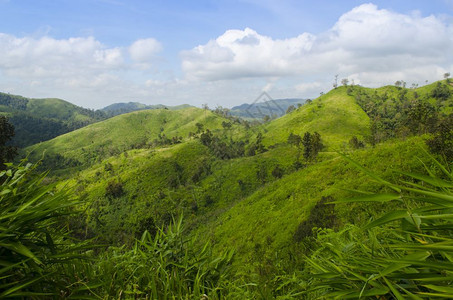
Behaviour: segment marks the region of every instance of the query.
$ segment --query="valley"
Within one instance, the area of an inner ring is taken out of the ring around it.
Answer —
[[[67,201],[75,203],[55,222],[65,228],[66,242],[61,242],[61,253],[72,253],[67,265],[54,264],[44,250],[42,255],[48,272],[61,272],[67,282],[45,281],[24,285],[28,278],[17,269],[17,291],[33,292],[57,287],[73,298],[101,295],[120,299],[123,293],[145,298],[200,298],[205,293],[209,299],[234,298],[353,298],[363,292],[370,296],[395,297],[437,292],[446,294],[451,269],[439,273],[434,261],[451,264],[447,248],[435,248],[437,233],[445,245],[450,246],[450,218],[440,219],[445,229],[437,229],[429,222],[437,213],[448,214],[437,199],[452,202],[451,165],[453,90],[447,79],[417,88],[390,86],[374,89],[353,85],[338,87],[300,106],[280,117],[266,122],[239,118],[222,111],[190,107],[175,109],[156,108],[130,112],[104,119],[85,119],[86,126],[20,149],[20,157],[36,165],[35,173],[48,172],[43,185],[51,187],[53,195],[65,194]],[[385,245],[404,241],[397,224],[399,220],[409,234],[406,243],[412,245],[422,238],[416,233],[427,232],[423,245],[432,243],[432,254],[414,258],[392,270],[392,261],[414,253],[410,249],[388,250]],[[355,253],[365,260],[371,252],[371,243],[379,252],[378,264],[383,275],[367,286],[368,279],[353,272],[353,267],[366,268],[353,259]],[[410,284],[401,283],[396,272],[407,274],[430,273],[439,286],[426,286],[416,275]],[[362,229],[372,222],[394,211],[390,218],[373,229]],[[60,111],[53,119],[82,119],[81,115],[63,115]],[[325,257],[330,257],[337,267],[332,269]],[[78,256],[87,258],[94,263],[77,260]],[[344,248],[339,249],[328,248],[336,243]],[[34,257],[22,251],[13,250],[24,256]],[[48,239],[43,248],[52,247]],[[418,197],[414,203],[407,200]]]

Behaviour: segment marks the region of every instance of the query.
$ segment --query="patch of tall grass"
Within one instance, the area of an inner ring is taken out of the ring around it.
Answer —
[[[64,218],[72,213],[75,202],[71,200],[67,192],[56,192],[53,185],[43,185],[46,174],[37,174],[33,172],[36,166],[24,161],[16,166],[9,164],[7,170],[0,172],[0,298],[17,297],[25,297],[29,298],[59,296],[64,297],[69,296],[71,287],[77,286],[76,274],[78,270],[74,263],[80,264],[81,254],[87,249],[85,244],[72,240],[64,222]]]
[[[399,209],[394,209],[371,221],[365,226],[349,225],[337,233],[330,230],[323,230],[318,233],[318,249],[306,258],[307,266],[305,270],[303,286],[307,295],[311,298],[332,299],[410,299],[453,298],[453,174],[449,166],[443,165],[433,158],[426,165],[426,174],[417,174],[398,172],[401,178],[396,182],[386,181],[376,174],[364,168],[353,160],[345,156],[345,159],[372,177],[377,183],[387,188],[387,193],[373,194],[364,192],[361,197],[336,201],[335,204],[355,202],[375,202],[388,203],[394,201],[400,202]]]

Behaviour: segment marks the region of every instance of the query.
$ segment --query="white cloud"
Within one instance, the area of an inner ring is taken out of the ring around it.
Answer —
[[[314,39],[312,35],[305,33],[294,38],[283,40],[273,40],[272,38],[260,35],[255,31],[247,27],[245,30],[229,30],[215,40],[211,40],[205,45],[201,45],[189,51],[183,51],[181,54],[183,60],[182,67],[189,77],[208,80],[227,79],[232,79],[246,77],[279,76],[294,74],[295,71],[291,64],[293,60],[298,60],[311,49]]]
[[[162,45],[156,40],[152,38],[146,39],[141,39],[134,42],[129,48],[129,53],[132,59],[137,62],[142,63],[147,63],[154,59],[156,54],[157,53],[162,50]]]
[[[161,49],[160,43],[154,39],[146,39],[138,40],[128,47],[109,47],[92,37],[79,37],[64,39],[57,39],[47,36],[37,38],[28,36],[24,37],[18,37],[0,32],[0,91],[11,92],[33,97],[61,97],[78,104],[90,107],[99,107],[107,104],[121,95],[132,95],[134,91],[140,89],[135,80],[147,75],[144,72],[154,54]],[[132,63],[127,58],[128,53],[133,61]]]
[[[377,83],[376,80],[389,79],[388,74],[404,77],[425,71],[443,68],[451,65],[453,61],[453,26],[434,16],[422,17],[418,12],[406,15],[382,9],[372,4],[363,4],[342,15],[330,30],[315,36],[308,33],[303,33],[297,37],[280,40],[264,36],[249,28],[242,30],[229,30],[214,40],[181,53],[182,61],[182,68],[189,80],[220,80],[253,77],[267,77],[276,76],[281,78],[298,76],[302,77],[329,76],[329,81],[333,74],[341,73],[345,77],[351,74],[366,77],[364,81]]]
[[[231,106],[252,101],[265,89],[274,98],[313,97],[331,88],[335,74],[339,74],[339,81],[344,77],[366,86],[376,86],[393,83],[397,80],[404,80],[410,84],[441,79],[444,72],[453,71],[453,32],[452,19],[444,16],[422,16],[418,13],[402,14],[379,8],[372,4],[364,4],[344,13],[329,30],[315,35],[306,32],[291,38],[279,39],[263,35],[250,28],[242,30],[230,30],[206,43],[180,53],[183,76],[178,79],[179,70],[172,69],[173,63],[169,57],[165,64],[154,65],[162,48],[161,43],[153,38],[140,39],[126,46],[107,46],[94,37],[77,37],[58,39],[47,36],[48,32],[40,33],[41,37],[31,36],[20,37],[0,32],[0,91],[9,92],[31,97],[60,97],[80,105],[99,108],[114,102],[135,101],[171,104],[186,103]]]
[[[37,39],[29,37],[20,38],[10,35],[0,33],[0,68],[5,75],[26,79],[47,78],[55,78],[68,77],[78,75],[86,75],[92,72],[98,72],[107,71],[121,67],[123,63],[123,56],[120,48],[107,48],[97,41],[92,37],[84,38],[72,38],[59,40],[48,37],[44,37]]]

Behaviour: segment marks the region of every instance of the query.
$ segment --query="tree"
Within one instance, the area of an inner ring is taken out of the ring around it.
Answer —
[[[230,129],[232,125],[231,122],[227,122],[223,121],[222,123],[222,127],[226,130]]]
[[[261,133],[258,133],[256,139],[255,144],[255,148],[257,153],[263,153],[267,151],[267,150],[263,144],[262,143],[263,137]]]
[[[364,147],[364,143],[361,141],[355,136],[353,136],[349,141],[349,146],[350,144],[351,148],[356,149],[362,148]]]
[[[276,165],[274,169],[273,168],[271,175],[272,173],[272,176],[278,179],[282,178],[283,174],[284,176],[284,171],[281,167],[280,165]]]
[[[290,113],[296,109],[294,105],[290,105],[287,109],[286,112],[286,114],[289,114]]]
[[[256,166],[256,175],[258,180],[261,184],[265,184],[267,177],[267,168],[265,164],[264,163],[260,163],[260,164]]]
[[[426,141],[426,145],[427,144],[431,152],[436,153],[442,155],[447,162],[451,162],[453,159],[453,116],[450,115],[449,117],[441,121],[438,126],[436,132],[432,138]]]
[[[5,116],[0,116],[0,171],[5,169],[4,163],[12,161],[17,154],[17,148],[6,144],[12,139],[15,134],[14,130],[14,126],[10,124]]]
[[[197,128],[197,133],[201,133],[203,130],[204,125],[200,123],[196,123],[195,125]]]
[[[123,185],[120,181],[119,181],[112,180],[108,182],[107,187],[106,185],[105,196],[108,198],[118,198],[122,196],[124,194]]]
[[[341,84],[344,86],[347,86],[349,82],[350,81],[346,78],[345,78],[341,80]]]
[[[304,158],[308,160],[310,157],[312,152],[311,135],[309,132],[306,132],[303,137],[302,139],[302,143],[304,147],[304,151],[303,154]]]
[[[311,145],[312,143],[311,152],[311,158],[314,159],[316,158],[318,154],[324,147],[321,140],[321,136],[318,132],[314,132],[311,137]]]
[[[287,143],[294,146],[299,149],[300,149],[300,145],[302,140],[301,136],[296,134],[290,133],[289,137],[288,135]]]
[[[335,75],[335,79],[333,85],[333,86],[335,90],[338,86],[338,75],[339,74]]]
[[[434,130],[438,120],[438,116],[435,109],[433,105],[426,101],[412,101],[410,105],[409,109],[407,113],[407,119],[406,124],[413,134],[421,134],[433,131]]]
[[[452,94],[450,89],[448,86],[448,85],[443,84],[440,82],[438,82],[435,88],[432,90],[431,95],[432,97],[437,99],[438,100],[444,101],[448,99],[451,95]]]
[[[324,145],[323,146],[321,139],[321,135],[315,131],[312,135],[310,132],[306,132],[303,137],[302,140],[302,145],[304,146],[304,150],[303,155],[306,160],[311,160],[316,159],[317,156],[319,152],[323,149]]]
[[[207,130],[205,132],[201,134],[200,139],[202,144],[206,146],[209,146],[211,144],[213,136],[209,129],[205,129]]]
[[[450,77],[450,73],[448,72],[446,73],[444,73],[444,79],[448,79]]]

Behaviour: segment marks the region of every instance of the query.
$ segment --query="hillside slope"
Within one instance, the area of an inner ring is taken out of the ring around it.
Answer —
[[[93,124],[42,143],[28,147],[22,152],[31,154],[30,158],[36,160],[45,153],[46,157],[44,163],[50,168],[62,168],[81,165],[87,166],[95,162],[120,153],[126,150],[136,148],[145,148],[162,145],[179,143],[184,139],[188,138],[190,132],[195,133],[197,129],[196,123],[202,124],[207,128],[215,129],[221,128],[221,124],[225,119],[216,115],[211,112],[197,108],[189,108],[185,109],[172,111],[164,109],[146,110],[120,115],[104,121]]]
[[[340,87],[306,104],[292,112],[263,126],[266,132],[264,141],[267,145],[284,142],[286,141],[290,133],[302,135],[306,132],[316,132],[320,133],[324,144],[331,150],[340,149],[346,144],[353,135],[362,138],[369,135],[369,131],[370,121],[368,116],[356,102],[353,96],[349,96],[345,87]]]
[[[15,128],[15,136],[11,144],[23,147],[43,141],[45,141],[84,126],[107,118],[106,114],[100,111],[94,111],[80,107],[63,100],[54,98],[40,99],[33,99],[2,93],[0,93],[0,114],[6,115]]]

